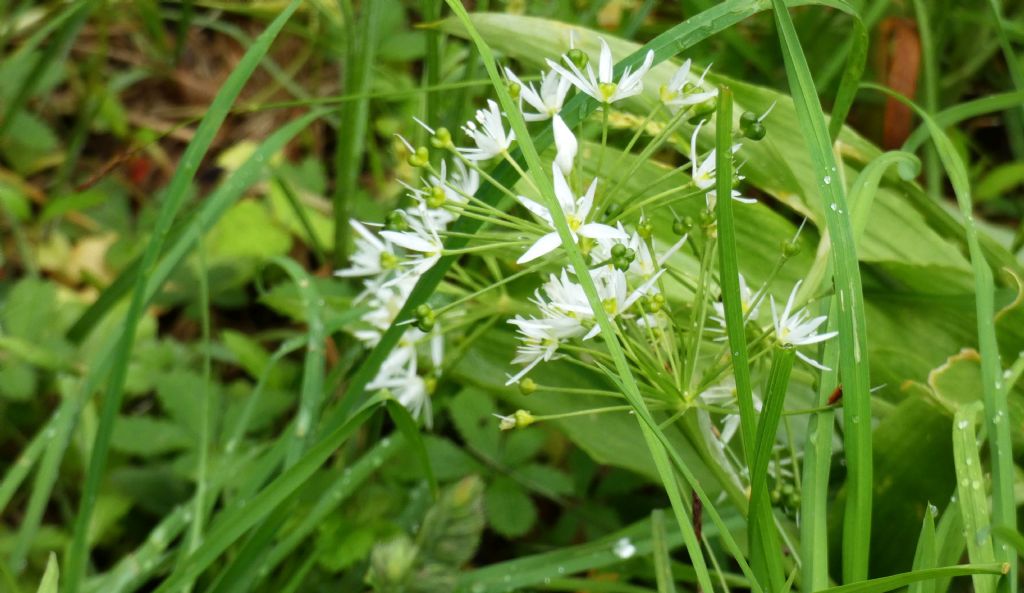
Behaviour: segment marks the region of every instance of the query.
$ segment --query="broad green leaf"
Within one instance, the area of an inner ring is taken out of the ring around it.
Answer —
[[[537,519],[537,510],[527,492],[518,484],[510,478],[503,476],[498,476],[487,486],[484,502],[489,525],[498,533],[507,538],[516,538],[528,533],[533,527]]]

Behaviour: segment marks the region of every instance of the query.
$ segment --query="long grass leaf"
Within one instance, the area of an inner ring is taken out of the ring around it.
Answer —
[[[981,243],[979,231],[974,219],[968,171],[949,138],[927,112],[908,99],[883,87],[866,83],[865,87],[887,93],[913,108],[927,125],[939,156],[954,190],[962,219],[975,283],[975,307],[978,341],[981,358],[981,385],[990,453],[993,483],[992,504],[993,526],[1015,530],[1017,525],[1016,506],[1014,494],[1015,473],[1007,392],[1003,391],[1000,355],[995,326],[994,280]],[[1017,558],[1007,546],[998,546],[995,557],[1009,564],[1011,584],[1005,586],[1015,591],[1018,567]]]
[[[938,560],[938,553],[935,540],[935,526],[934,515],[931,507],[925,514],[918,540],[912,570],[917,571],[936,568]],[[936,580],[921,580],[910,585],[907,593],[935,593]]]
[[[101,411],[91,457],[75,522],[72,540],[66,562],[66,593],[76,593],[85,574],[87,553],[87,535],[105,466],[115,419],[120,408],[130,355],[134,342],[136,325],[141,318],[145,299],[146,277],[155,264],[178,211],[182,205],[202,159],[235,100],[280,31],[299,5],[298,0],[292,0],[246,53],[232,72],[214,100],[182,157],[180,165],[170,183],[151,240],[147,246],[142,261],[142,273],[136,283],[129,309],[125,317],[123,334],[116,348],[116,353]]]
[[[785,3],[781,0],[772,0],[789,83],[801,129],[807,142],[816,177],[816,184],[824,204],[825,221],[833,245],[832,258],[838,306],[834,313],[839,316],[840,370],[844,391],[843,399],[847,465],[847,496],[843,526],[843,581],[849,583],[867,578],[871,531],[871,516],[873,485],[870,394],[866,320],[860,274],[851,219],[824,117],[807,62]]]
[[[772,364],[765,389],[765,401],[759,418],[750,471],[751,496],[750,511],[751,523],[749,535],[752,554],[752,568],[769,586],[769,591],[783,591],[786,578],[782,561],[782,551],[772,511],[768,479],[768,466],[773,453],[779,424],[782,414],[791,371],[795,360],[796,352],[794,346],[779,346],[774,348]]]
[[[883,593],[907,586],[915,582],[923,580],[958,576],[977,575],[995,575],[1004,574],[1008,567],[1004,564],[992,563],[994,564],[969,564],[957,566],[950,566],[898,574],[820,590],[818,593]]]
[[[953,436],[953,451],[957,480],[957,496],[962,517],[969,558],[975,563],[992,563],[996,558],[991,533],[992,527],[976,432],[976,420],[982,405],[976,404],[962,406],[954,415]],[[978,593],[991,593],[995,591],[996,579],[989,576],[974,575],[974,590]]]
[[[676,590],[672,571],[664,517],[664,511],[656,508],[651,514],[652,546],[652,555],[654,563],[655,576],[659,593],[675,593]]]
[[[362,166],[369,120],[369,97],[365,96],[373,80],[372,72],[378,40],[381,2],[361,2],[359,28],[349,27],[351,33],[358,31],[358,43],[350,43],[345,66],[346,92],[365,95],[359,99],[343,105],[340,116],[340,125],[337,149],[335,155],[335,184],[333,196],[335,233],[335,265],[342,268],[346,264],[349,239],[350,202],[356,193],[358,176]]]
[[[833,447],[832,441],[835,421],[835,412],[829,409],[820,413],[812,415],[808,423],[804,453],[800,509],[801,591],[808,592],[826,588],[829,584],[829,538],[828,513],[830,489],[829,484]],[[829,370],[823,371],[819,384],[817,405],[824,408],[830,405],[830,400],[835,389],[841,389],[838,380],[838,341],[830,340],[824,343],[822,361]],[[834,297],[823,303],[820,313],[826,315],[837,307]],[[836,331],[839,323],[835,315],[829,315],[827,331]]]
[[[178,590],[187,583],[191,582],[224,553],[227,548],[254,526],[259,524],[283,502],[299,489],[348,438],[372,416],[378,406],[378,401],[372,398],[366,405],[341,427],[326,436],[310,449],[293,465],[264,488],[243,506],[237,506],[223,512],[209,531],[202,545],[167,579],[154,592],[165,593]]]

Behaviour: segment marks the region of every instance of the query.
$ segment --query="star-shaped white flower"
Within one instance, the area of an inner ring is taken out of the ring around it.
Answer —
[[[488,100],[488,108],[478,110],[475,117],[476,121],[469,121],[462,129],[475,143],[476,147],[460,148],[457,150],[469,160],[478,161],[487,160],[506,152],[515,139],[515,132],[510,130],[506,132],[501,112],[497,104],[492,100]]]
[[[819,334],[816,330],[827,320],[826,316],[811,317],[810,313],[804,308],[792,312],[796,295],[801,283],[799,280],[794,287],[780,316],[777,311],[774,298],[771,298],[771,306],[776,339],[783,345],[803,346],[819,343],[838,335],[836,331]],[[812,366],[821,370],[829,371],[829,368],[797,351],[797,356]]]
[[[563,56],[565,67],[550,59],[546,60],[549,67],[568,80],[581,91],[589,95],[601,103],[610,104],[637,95],[644,89],[642,80],[653,64],[654,54],[653,50],[648,51],[642,64],[635,72],[627,67],[617,83],[613,77],[613,61],[611,50],[606,42],[602,37],[598,69],[596,76],[590,63],[586,64],[586,75],[567,56]]]
[[[422,274],[436,263],[443,253],[443,241],[440,236],[436,221],[430,216],[429,211],[423,204],[419,204],[417,208],[406,217],[409,227],[407,231],[382,231],[380,235],[395,244],[407,250],[417,252],[417,256],[407,259],[403,264],[413,267],[411,273],[418,276]]]
[[[625,239],[626,235],[622,231],[607,225],[585,221],[592,211],[597,181],[596,177],[584,195],[575,198],[559,166],[555,162],[552,166],[554,193],[568,223],[570,232],[575,240],[578,235],[595,239],[606,238],[618,238]],[[561,243],[558,233],[553,230],[538,239],[516,262],[520,264],[527,263],[555,250]],[[518,196],[519,202],[550,228],[554,229],[553,218],[548,208],[524,196]]]
[[[520,86],[520,99],[530,105],[536,111],[533,113],[522,111],[523,116],[526,121],[542,121],[551,118],[559,113],[564,103],[567,94],[572,85],[570,81],[556,71],[552,70],[544,73],[541,78],[539,91],[530,83],[524,83],[507,67],[505,71],[508,79]]]
[[[716,161],[717,149],[712,149],[708,155],[701,162],[697,149],[697,137],[704,122],[702,121],[696,126],[691,138],[691,159],[692,177],[695,184],[700,190],[707,190],[706,197],[708,209],[713,210],[715,206],[716,194],[715,188],[717,168]],[[756,203],[756,199],[744,197],[734,188],[731,192],[732,199],[743,203]],[[731,150],[734,154],[743,146],[737,143],[732,146]],[[737,179],[744,179],[741,175]]]
[[[398,266],[399,258],[394,252],[394,248],[387,239],[382,240],[369,231],[364,225],[355,219],[350,219],[350,225],[357,235],[355,242],[356,249],[351,258],[349,267],[335,271],[334,275],[340,277],[356,277],[373,276],[390,273]]]
[[[687,59],[675,73],[668,84],[662,87],[660,93],[660,99],[674,111],[702,103],[718,95],[717,87],[707,91],[703,86],[705,77],[710,69],[710,65],[705,69],[698,81],[689,91],[683,89],[689,81],[691,66],[691,60]]]

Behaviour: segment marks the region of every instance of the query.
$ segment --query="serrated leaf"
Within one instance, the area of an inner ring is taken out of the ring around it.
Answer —
[[[537,519],[537,510],[528,493],[518,484],[510,478],[503,476],[499,476],[488,486],[485,499],[485,507],[487,515],[488,523],[497,533],[507,538],[516,538],[528,533],[533,527]]]

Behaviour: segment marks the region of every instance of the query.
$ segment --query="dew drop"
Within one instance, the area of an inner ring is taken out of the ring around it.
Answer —
[[[632,557],[636,552],[636,547],[627,536],[616,541],[613,547],[613,553],[618,557],[622,559],[627,559]]]
[[[964,420],[960,420],[957,425],[958,428],[962,430],[966,429],[968,427],[969,423],[965,418]]]
[[[830,185],[832,180],[831,176],[825,176],[823,179],[823,183],[827,185]]]

